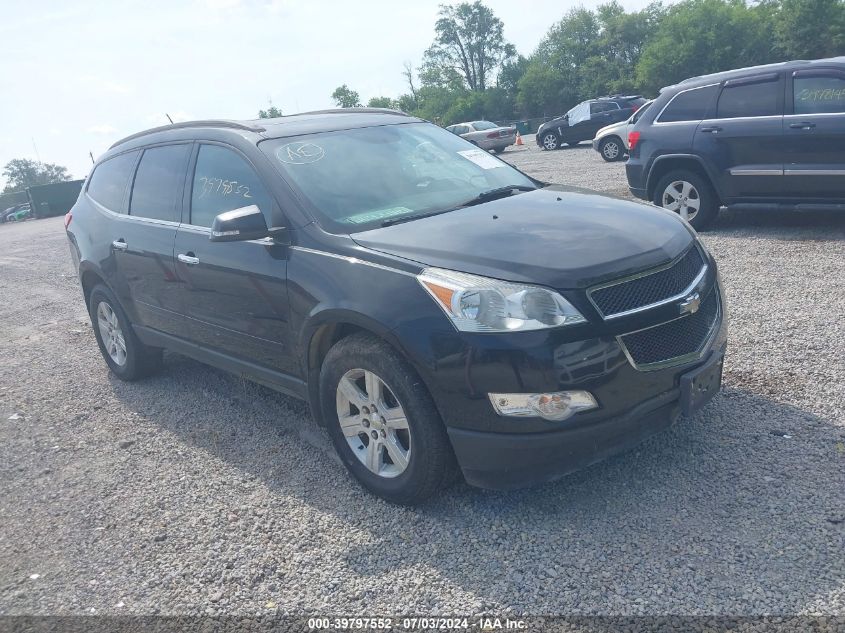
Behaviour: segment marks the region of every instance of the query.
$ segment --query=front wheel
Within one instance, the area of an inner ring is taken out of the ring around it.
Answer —
[[[560,144],[559,138],[554,132],[548,132],[544,133],[541,139],[541,145],[544,149],[549,151],[554,150],[559,148]]]
[[[412,367],[385,342],[370,334],[356,334],[341,340],[327,353],[320,375],[321,404],[330,437],[343,463],[358,481],[375,495],[394,503],[412,505],[424,500],[452,481],[456,472],[455,461],[445,429],[430,395]]]
[[[621,140],[617,137],[609,137],[600,141],[599,151],[603,159],[607,162],[614,162],[622,159],[624,155],[624,149]]]
[[[697,230],[703,230],[709,227],[715,220],[718,215],[719,203],[711,185],[706,179],[697,173],[685,170],[677,170],[666,174],[656,185],[653,201],[656,205],[680,214]]]

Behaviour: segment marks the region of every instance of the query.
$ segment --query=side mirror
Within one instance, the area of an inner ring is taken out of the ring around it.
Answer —
[[[241,241],[259,239],[269,236],[269,231],[262,213],[255,204],[218,214],[214,219],[211,229],[210,241],[216,242]]]

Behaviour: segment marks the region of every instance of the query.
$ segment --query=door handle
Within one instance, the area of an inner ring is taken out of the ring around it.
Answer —
[[[118,239],[112,242],[112,246],[115,250],[124,251],[128,249],[128,245],[123,238]]]
[[[723,128],[718,126],[712,126],[710,127],[703,127],[698,130],[701,131],[701,132],[715,134],[721,131],[722,131]]]
[[[199,258],[195,256],[192,252],[185,254],[177,254],[177,260],[188,265],[195,265],[199,264]]]
[[[816,123],[805,121],[798,123],[793,123],[788,126],[792,129],[801,129],[808,130],[816,127]]]

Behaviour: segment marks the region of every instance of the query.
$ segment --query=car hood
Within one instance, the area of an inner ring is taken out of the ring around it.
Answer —
[[[622,121],[610,124],[599,129],[596,134],[594,138],[598,138],[605,135],[609,133],[614,133],[626,128],[628,124],[628,119]]]
[[[694,239],[693,234],[677,215],[653,206],[562,186],[552,186],[439,215],[354,234],[352,238],[361,246],[414,261],[424,265],[472,273],[505,280],[538,284],[561,289],[581,288],[668,262],[683,252]]]

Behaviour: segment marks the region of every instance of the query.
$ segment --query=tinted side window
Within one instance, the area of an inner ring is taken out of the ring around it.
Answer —
[[[845,77],[839,76],[796,76],[793,80],[793,87],[794,109],[795,114],[838,113],[845,113]]]
[[[126,213],[123,205],[125,192],[139,152],[133,151],[107,160],[97,166],[89,181],[87,192],[97,202],[112,211],[118,213]]]
[[[678,93],[670,102],[663,112],[659,115],[658,122],[700,121],[706,117],[709,108],[718,90],[718,86],[707,86]]]
[[[726,84],[719,99],[717,110],[717,118],[751,117],[777,115],[781,114],[778,102],[778,96],[780,89],[780,82],[776,80],[771,81],[734,85]]]
[[[181,144],[150,148],[145,150],[137,170],[131,196],[130,207],[130,215],[147,218],[171,221],[178,221],[177,212],[179,202],[182,196],[182,187],[184,180],[184,172],[190,148],[190,144]]]
[[[199,152],[193,182],[190,224],[199,226],[210,227],[215,217],[221,213],[251,205],[256,205],[265,212],[271,207],[271,199],[252,167],[240,156],[232,150],[217,145],[202,145]]]

